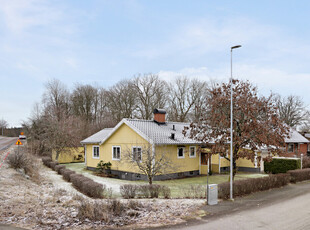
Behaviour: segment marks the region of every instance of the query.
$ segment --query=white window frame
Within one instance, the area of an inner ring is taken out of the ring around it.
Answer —
[[[288,145],[287,152],[289,153],[293,153],[295,149],[295,145],[294,147],[295,144],[293,143],[289,143]],[[290,151],[290,146],[292,146],[292,151]]]
[[[98,145],[93,145],[92,148],[92,158],[95,159],[99,159],[100,157],[100,146]],[[98,157],[94,155],[94,149],[97,148],[98,148]]]
[[[112,146],[112,160],[120,161],[121,157],[121,146]],[[114,158],[114,148],[119,148],[120,150],[119,158]]]
[[[196,146],[189,146],[189,157],[192,158],[196,158]],[[194,148],[194,154],[192,157],[191,152],[191,148]]]
[[[140,148],[141,156],[141,160],[139,161],[141,164],[142,160],[142,147],[140,146],[132,146],[132,160],[135,161],[136,161],[134,158],[134,148]]]
[[[177,150],[177,157],[178,159],[182,159],[185,158],[185,147],[178,147]],[[183,155],[181,158],[179,155],[179,149],[183,149]]]

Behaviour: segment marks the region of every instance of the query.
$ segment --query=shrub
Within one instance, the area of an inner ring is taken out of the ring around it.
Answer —
[[[7,158],[7,160],[9,167],[16,169],[23,169],[23,168],[28,166],[31,163],[29,158],[25,152],[21,150],[19,151],[15,150],[14,152],[9,154]]]
[[[54,170],[55,170],[55,166],[59,164],[60,163],[52,161],[49,163],[49,167]]]
[[[264,164],[264,171],[267,173],[277,174],[278,173],[285,173],[290,170],[300,169],[300,159],[281,159],[273,158],[272,161],[269,162],[265,161]]]
[[[75,174],[75,171],[73,171],[69,169],[63,169],[65,170],[61,170],[61,172],[63,176],[64,179],[69,182],[72,181],[70,179],[70,175]]]
[[[302,161],[303,167],[304,168],[310,168],[310,157],[306,156],[304,156]]]
[[[137,191],[140,198],[149,198],[150,196],[150,194],[149,185],[141,185],[137,186]]]
[[[78,174],[65,171],[64,170],[64,174],[66,174],[70,175],[70,180],[75,188],[84,194],[90,197],[95,198],[102,198],[106,196],[107,196],[107,191],[106,186],[99,183],[95,182],[91,179],[82,175],[83,174]]]
[[[307,169],[291,170],[287,172],[290,174],[290,180],[293,184],[294,183],[306,180],[310,180],[310,170],[308,167]]]
[[[88,181],[92,181],[91,179],[86,177],[81,174],[73,174],[70,176],[70,180],[75,187],[82,192],[83,190],[83,182]]]
[[[109,162],[105,163],[102,159],[97,165],[96,170],[100,173],[105,173],[110,174],[111,172],[111,166],[112,166],[111,162]]]
[[[257,178],[253,178],[244,180],[240,180],[234,181],[233,186],[233,195],[236,196],[240,196],[248,194],[255,192],[267,190],[272,188],[276,188],[281,187],[287,185],[290,181],[290,175],[288,174],[278,174],[274,175],[270,175],[267,177]],[[230,185],[229,181],[224,183],[218,185],[218,197],[224,199],[229,199],[230,191]]]
[[[65,165],[55,165],[55,171],[59,174],[61,174],[60,171],[61,170],[66,168]]]
[[[120,192],[122,197],[126,199],[135,198],[137,189],[137,186],[135,185],[129,184],[125,184],[120,186]]]
[[[86,195],[93,198],[103,198],[103,193],[105,189],[105,185],[104,185],[97,183],[90,179],[91,180],[84,180],[82,183],[81,191]]]
[[[152,184],[153,185],[149,185],[150,197],[153,198],[158,198],[161,188],[161,187],[160,185],[156,185]]]
[[[183,193],[183,197],[188,198],[205,198],[206,196],[206,187],[201,185],[191,185],[188,187],[183,189],[182,191]]]
[[[44,165],[49,167],[49,163],[52,161],[51,157],[45,156],[47,157],[42,157],[42,161]]]
[[[165,199],[170,199],[171,197],[171,190],[167,185],[166,187],[165,185],[161,187],[161,191],[162,195]]]
[[[110,199],[112,200],[108,200],[107,206],[109,213],[111,213],[115,216],[120,216],[124,211],[125,213],[126,208],[122,202],[118,200],[114,199]]]

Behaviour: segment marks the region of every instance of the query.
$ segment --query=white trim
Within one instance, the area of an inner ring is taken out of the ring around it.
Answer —
[[[139,161],[141,164],[142,160],[142,147],[140,146],[132,146],[132,160],[135,161],[133,154],[133,149],[136,148],[140,148],[141,150],[141,160]]]
[[[86,167],[87,164],[87,145],[84,145],[84,163]]]
[[[92,145],[92,158],[95,159],[99,159],[100,157],[100,146],[98,145]],[[94,154],[94,148],[97,147],[98,147],[99,151],[98,152],[98,157],[95,157]]]
[[[177,150],[177,157],[178,159],[182,159],[185,158],[185,147],[178,147]],[[179,157],[179,149],[183,149],[183,157]]]
[[[189,157],[192,158],[196,158],[196,146],[189,146]],[[191,148],[194,148],[194,156],[191,156]]]
[[[121,157],[121,146],[112,146],[112,160],[119,161],[120,161]],[[119,160],[118,158],[114,158],[114,151],[113,153],[114,148],[120,148],[120,156]]]

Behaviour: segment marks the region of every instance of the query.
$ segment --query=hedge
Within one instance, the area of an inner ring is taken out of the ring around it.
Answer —
[[[234,181],[233,186],[233,195],[236,196],[240,196],[260,191],[268,190],[272,188],[276,188],[281,187],[287,185],[290,181],[290,174],[287,173],[283,174],[270,175],[266,177],[257,178],[253,178],[244,180],[240,180]],[[224,183],[218,185],[218,197],[222,199],[229,199],[230,191],[230,185],[229,181]]]
[[[264,171],[267,173],[277,174],[280,173],[285,173],[290,170],[300,169],[300,159],[282,159],[272,158],[274,159],[270,162],[264,162]]]
[[[291,170],[287,172],[290,174],[291,179],[290,179],[292,183],[294,183],[306,180],[310,180],[310,168],[306,168],[308,169]]]

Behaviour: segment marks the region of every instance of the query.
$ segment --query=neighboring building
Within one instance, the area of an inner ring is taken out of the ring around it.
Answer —
[[[305,157],[307,154],[310,143],[310,141],[301,134],[297,132],[298,131],[292,129],[290,132],[290,137],[285,139],[286,147],[286,152],[288,152],[284,155],[287,157],[300,157],[300,156],[302,153]]]
[[[67,148],[59,154],[58,161],[58,163],[69,163],[84,162],[84,149],[83,147],[79,147],[77,148]],[[52,152],[52,160],[55,161],[56,161],[56,152],[54,149]]]

